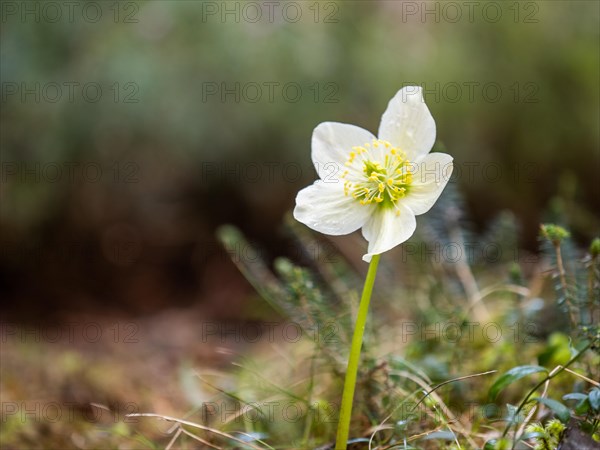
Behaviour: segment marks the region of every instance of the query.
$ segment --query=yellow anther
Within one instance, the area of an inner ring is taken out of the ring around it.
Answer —
[[[397,202],[406,195],[406,189],[412,182],[413,178],[409,168],[410,164],[405,158],[405,154],[398,148],[394,147],[387,141],[375,139],[361,146],[354,146],[348,156],[347,166],[353,165],[358,154],[359,158],[358,164],[362,166],[361,179],[358,183],[352,183],[347,180],[348,170],[343,171],[341,177],[344,181],[344,195],[350,195],[362,205],[378,204],[383,202],[398,207]],[[386,150],[379,161],[373,160],[369,151],[373,148],[377,148],[385,146]]]

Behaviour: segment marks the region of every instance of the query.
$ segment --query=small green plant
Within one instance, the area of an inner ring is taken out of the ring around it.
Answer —
[[[535,423],[531,424],[526,428],[526,432],[529,434],[529,438],[535,441],[535,445],[534,450],[556,450],[561,439],[563,433],[566,428],[564,424],[557,420],[551,420],[544,426],[539,423]]]
[[[574,251],[569,242],[570,232],[563,227],[553,224],[545,224],[540,226],[540,235],[542,239],[550,244],[550,248],[542,247],[553,262],[555,284],[558,295],[558,303],[568,314],[571,330],[574,337],[596,338],[600,329],[594,319],[600,311],[600,238],[595,238],[590,244],[587,255],[582,258],[578,258],[573,255]],[[565,259],[565,249],[568,257]]]
[[[360,450],[411,449],[456,449],[515,450],[531,444],[551,446],[559,442],[565,425],[574,421],[581,432],[598,441],[600,391],[594,374],[599,362],[597,324],[592,321],[598,301],[598,255],[593,244],[585,258],[573,256],[566,230],[546,226],[543,233],[557,286],[559,302],[550,290],[533,294],[525,273],[513,258],[501,259],[497,265],[487,264],[475,254],[458,262],[413,259],[401,265],[411,271],[410,287],[398,286],[388,274],[397,269],[393,253],[380,262],[380,283],[373,297],[383,296],[390,301],[373,301],[372,318],[365,328],[361,360],[357,372],[349,448]],[[246,258],[243,254],[264,255],[233,226],[222,226],[217,234],[235,264],[277,314],[301,328],[304,339],[277,354],[239,354],[234,370],[217,378],[199,376],[197,382],[214,393],[212,402],[227,402],[228,420],[193,409],[183,419],[151,415],[174,423],[173,443],[197,438],[219,448],[294,449],[334,448],[340,410],[339,395],[344,383],[347,350],[351,343],[362,278],[335,247],[328,247],[327,258],[312,249],[322,247],[323,237],[311,233],[293,220],[286,220],[284,233],[306,258],[300,263],[292,258]],[[505,215],[481,236],[470,231],[460,212],[461,197],[451,185],[410,245],[417,246],[433,240],[441,245],[460,243],[464,247],[468,241],[495,242],[507,249],[516,246],[514,221]],[[552,321],[545,332],[537,295],[545,297],[545,307],[560,318],[564,293],[557,266],[555,241],[561,245],[564,277],[578,325],[574,331],[567,322]],[[298,414],[293,422],[263,407],[267,404],[293,405]],[[403,302],[409,291],[412,303]]]

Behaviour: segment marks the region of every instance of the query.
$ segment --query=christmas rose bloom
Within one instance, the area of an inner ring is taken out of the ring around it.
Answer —
[[[391,99],[381,119],[377,138],[369,132],[354,125],[332,122],[321,123],[315,128],[312,138],[312,159],[320,178],[313,184],[301,190],[297,195],[294,217],[316,231],[331,235],[346,235],[362,227],[362,234],[368,242],[368,252],[362,259],[369,262],[372,256],[389,250],[405,241],[414,233],[416,226],[416,216],[427,212],[438,198],[449,180],[452,170],[452,157],[443,153],[429,153],[435,141],[436,133],[435,122],[424,102],[421,87],[408,86],[402,89]]]

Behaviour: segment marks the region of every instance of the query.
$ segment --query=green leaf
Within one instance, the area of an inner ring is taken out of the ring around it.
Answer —
[[[575,413],[579,415],[583,415],[587,413],[588,412],[590,408],[590,404],[589,399],[587,396],[586,398],[582,400],[576,405],[574,409]]]
[[[505,438],[501,438],[499,439],[492,439],[486,442],[483,448],[485,450],[507,450],[511,447],[511,443]]]
[[[561,398],[564,400],[579,400],[577,401],[585,400],[587,397],[587,395],[582,393],[570,393],[565,395]]]
[[[528,375],[541,372],[547,372],[546,368],[539,366],[527,365],[529,366],[519,366],[511,369],[499,377],[491,387],[489,391],[489,395],[491,399],[495,400],[500,392],[510,384]]]
[[[506,405],[507,409],[507,412],[505,418],[506,422],[512,425],[515,424],[519,423],[523,421],[524,417],[522,414],[518,414],[518,407],[514,405],[508,404]]]
[[[570,419],[570,411],[566,406],[559,402],[553,399],[536,397],[532,399],[539,403],[543,404],[552,410],[555,414],[563,423],[567,423]]]
[[[590,404],[595,411],[600,411],[600,390],[599,388],[595,388],[590,391],[590,392],[588,396]]]
[[[268,438],[268,435],[264,433],[259,432],[241,433],[240,431],[239,439],[245,442],[252,442],[259,441],[263,439]]]
[[[491,441],[487,441],[484,446],[484,450],[494,450],[495,448],[496,440],[489,440]]]
[[[588,395],[581,393],[570,393],[563,396],[562,400],[566,401],[571,400],[577,400],[577,404],[574,408],[575,414],[582,415],[587,413],[590,407],[590,403],[589,400]]]
[[[536,431],[534,432],[525,433],[519,437],[519,440],[524,441],[532,439],[536,439],[540,438],[545,437],[545,434],[541,432]]]
[[[450,431],[435,431],[420,439],[423,440],[433,440],[437,439],[446,440],[452,440],[456,439],[456,437],[454,433]]]

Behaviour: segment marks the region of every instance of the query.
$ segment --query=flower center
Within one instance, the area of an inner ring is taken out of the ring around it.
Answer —
[[[345,195],[350,195],[363,205],[368,205],[374,203],[379,204],[384,207],[396,207],[398,200],[406,195],[412,182],[411,164],[406,158],[405,153],[399,149],[392,146],[389,142],[378,139],[374,139],[371,143],[367,143],[362,146],[353,147],[345,164],[350,168],[343,173]]]

